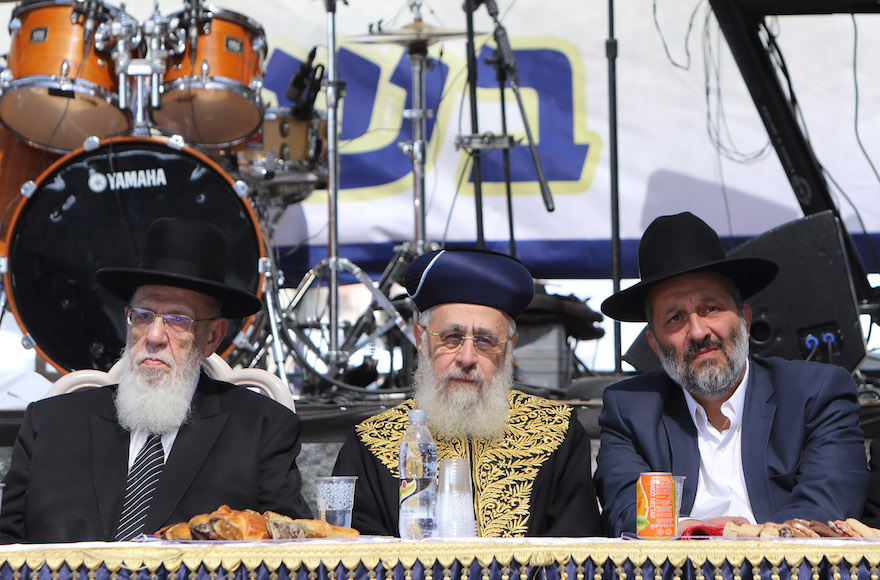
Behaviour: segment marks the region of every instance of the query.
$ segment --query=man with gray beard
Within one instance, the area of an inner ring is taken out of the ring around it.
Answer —
[[[480,537],[554,536],[595,536],[600,531],[597,501],[590,474],[590,441],[571,407],[513,390],[513,350],[517,337],[514,319],[531,301],[535,287],[530,273],[519,261],[499,253],[464,250],[441,250],[420,255],[409,265],[403,282],[420,313],[414,328],[419,360],[414,379],[414,397],[359,424],[343,445],[334,468],[334,475],[358,475],[352,523],[362,534],[398,536],[399,494],[398,452],[411,408],[425,410],[428,426],[437,444],[438,458],[467,458],[473,476],[474,512]]]
[[[149,226],[138,268],[104,268],[97,273],[98,284],[126,303],[127,340],[120,363],[119,385],[78,391],[31,404],[27,409],[14,447],[0,514],[0,534],[5,542],[62,542],[100,540],[126,540],[213,510],[225,504],[234,509],[270,510],[294,517],[312,517],[301,495],[301,477],[295,461],[300,448],[300,419],[286,407],[249,389],[214,380],[200,372],[202,360],[213,353],[227,333],[228,319],[246,317],[261,309],[260,298],[226,283],[226,237],[216,226],[204,222],[163,218]]]
[[[665,472],[685,476],[679,531],[695,525],[720,526],[729,521],[740,523],[782,522],[796,517],[823,522],[861,516],[868,483],[863,434],[859,426],[857,392],[853,379],[840,367],[812,362],[748,356],[751,309],[744,301],[771,283],[779,268],[772,262],[758,258],[728,258],[715,231],[691,213],[658,217],[646,230],[639,246],[640,282],[604,300],[601,310],[608,316],[626,322],[648,322],[648,344],[658,356],[664,371],[636,377],[606,388],[599,421],[602,432],[595,477],[606,532],[613,536],[636,531],[636,482],[642,472]]]

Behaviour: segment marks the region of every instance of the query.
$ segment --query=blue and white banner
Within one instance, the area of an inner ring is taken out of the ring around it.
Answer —
[[[707,3],[696,0],[641,0],[615,3],[614,32],[618,47],[616,65],[620,230],[624,243],[624,276],[635,276],[635,247],[646,225],[656,216],[690,209],[727,237],[740,241],[803,215]],[[510,151],[514,235],[519,256],[539,278],[597,278],[610,277],[611,195],[608,2],[597,0],[499,0],[501,18],[516,57],[524,106],[556,207],[546,211],[525,141]],[[412,165],[399,144],[412,140],[412,125],[403,112],[412,106],[412,68],[404,45],[358,42],[371,28],[394,32],[413,22],[412,6],[419,4],[424,22],[445,31],[465,31],[467,20],[460,1],[352,0],[338,4],[332,20],[319,0],[255,0],[229,2],[224,6],[261,24],[268,42],[263,95],[268,104],[288,105],[284,90],[313,46],[318,47],[316,61],[326,65],[329,23],[335,22],[339,76],[346,86],[340,109],[340,184],[337,222],[341,254],[371,272],[381,271],[398,244],[415,239]],[[880,195],[872,163],[880,154],[880,80],[871,57],[880,49],[880,24],[873,15],[770,18],[768,23],[781,48],[803,120],[818,160],[846,195],[838,201],[848,231],[859,235],[880,231]],[[471,157],[454,145],[458,136],[471,134],[464,36],[455,36],[430,45],[425,87],[427,108],[426,239],[453,245],[473,245],[478,237]],[[317,190],[305,200],[288,205],[272,236],[292,285],[326,254],[328,215],[327,192]],[[482,6],[474,13],[478,63],[479,133],[501,133],[501,99],[495,71],[485,60],[494,53],[493,23]],[[510,236],[501,151],[492,151],[483,157],[482,217],[488,247],[508,252]],[[524,124],[509,86],[504,93],[508,130],[517,138],[524,138]],[[137,20],[147,19],[153,7],[140,1],[126,8]],[[182,10],[183,2],[160,1],[162,15]],[[14,4],[0,4],[0,19],[9,20]],[[5,52],[10,38],[1,37],[0,52]],[[322,92],[316,106],[327,107]]]

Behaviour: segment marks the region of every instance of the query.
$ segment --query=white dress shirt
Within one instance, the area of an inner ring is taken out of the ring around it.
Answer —
[[[748,496],[742,464],[742,427],[744,403],[748,385],[749,367],[747,362],[744,378],[729,399],[722,404],[721,411],[730,421],[729,428],[721,432],[709,423],[705,410],[690,393],[683,389],[688,408],[697,430],[700,461],[696,497],[689,517],[703,521],[720,516],[741,516],[756,524]]]

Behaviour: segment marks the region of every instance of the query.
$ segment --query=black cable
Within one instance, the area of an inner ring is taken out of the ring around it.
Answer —
[[[672,57],[667,43],[658,20],[657,13],[657,0],[653,0],[652,5],[652,12],[653,22],[661,41],[665,53],[670,63],[674,66],[683,70],[689,70],[691,63],[691,56],[689,48],[689,40],[694,24],[697,13],[703,2],[699,2],[695,5],[688,22],[688,26],[685,37],[684,47],[687,60],[685,65],[680,64]]]

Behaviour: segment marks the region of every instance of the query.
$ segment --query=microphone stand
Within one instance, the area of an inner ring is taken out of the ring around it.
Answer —
[[[619,187],[617,136],[616,63],[617,51],[617,41],[614,36],[614,0],[609,0],[609,37],[606,41],[606,55],[608,62],[609,112],[609,143],[611,210],[611,258],[613,289],[613,293],[620,292],[621,270],[621,245],[619,225]],[[621,374],[622,368],[621,323],[615,319],[614,324],[614,346],[615,372]]]
[[[507,204],[509,233],[509,246],[510,256],[517,258],[516,243],[514,233],[514,227],[512,197],[512,180],[511,176],[509,147],[501,147],[502,153],[503,170],[505,185],[505,192]],[[494,66],[496,70],[496,76],[499,86],[500,112],[502,135],[507,135],[506,102],[505,91],[507,78],[507,74],[504,62],[500,55],[500,51],[497,48],[492,58],[486,59],[486,63]]]
[[[547,212],[555,211],[555,207],[552,197],[534,141],[526,113],[524,104],[519,87],[518,70],[513,51],[509,43],[507,34],[496,13],[489,12],[496,26],[494,36],[500,57],[509,77],[509,83],[514,92],[524,127],[530,153],[536,172],[542,197]]]

